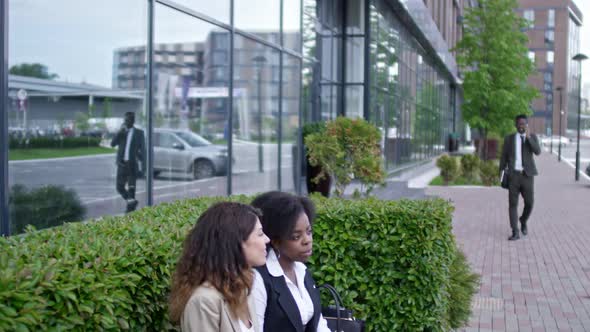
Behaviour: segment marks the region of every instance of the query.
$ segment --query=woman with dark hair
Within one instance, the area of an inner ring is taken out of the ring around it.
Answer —
[[[259,325],[259,332],[329,332],[326,321],[321,314],[321,306],[319,292],[311,275],[305,265],[312,253],[312,223],[315,217],[315,208],[311,200],[307,198],[286,193],[273,191],[265,193],[259,196],[252,202],[253,206],[262,210],[263,215],[261,220],[264,232],[269,236],[270,240],[266,265],[256,268],[256,274],[252,291],[256,306],[256,313]]]
[[[249,332],[258,330],[253,300],[249,297],[254,277],[253,267],[265,264],[266,256],[266,245],[270,240],[264,233],[259,219],[261,215],[259,210],[244,204],[229,202],[222,202],[214,205],[203,213],[185,240],[182,254],[177,264],[173,278],[170,299],[170,310],[171,322],[180,323],[181,331],[210,332]]]

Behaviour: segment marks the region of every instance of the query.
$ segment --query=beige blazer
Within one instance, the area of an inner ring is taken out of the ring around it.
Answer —
[[[181,331],[186,332],[242,332],[238,320],[231,315],[229,307],[222,294],[209,284],[206,283],[196,288],[186,305],[181,320]],[[254,327],[254,331],[258,331],[259,327],[256,318],[253,298],[249,295],[248,300],[248,306],[252,322]]]

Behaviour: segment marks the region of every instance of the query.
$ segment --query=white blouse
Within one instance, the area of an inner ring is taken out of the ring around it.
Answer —
[[[255,332],[254,327],[254,326],[251,322],[251,324],[250,328],[246,327],[246,326],[242,320],[241,319],[237,319],[239,320],[239,327],[241,332]]]
[[[267,257],[266,266],[270,274],[274,277],[284,277],[291,294],[296,303],[304,326],[313,318],[314,312],[313,303],[304,283],[306,268],[305,264],[299,262],[295,262],[294,270],[297,278],[297,284],[294,284],[290,279],[286,277],[282,268],[279,263],[274,250],[270,250]],[[267,294],[265,285],[261,275],[255,269],[255,277],[252,292],[255,302],[255,309],[260,328],[260,332],[264,332],[264,320],[267,303]],[[330,332],[325,319],[320,314],[320,319],[318,323],[317,332]]]

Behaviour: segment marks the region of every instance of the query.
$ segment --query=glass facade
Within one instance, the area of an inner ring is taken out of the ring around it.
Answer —
[[[426,53],[424,49],[401,23],[389,6],[386,1],[375,0],[371,2],[370,14],[371,38],[370,42],[371,98],[369,119],[379,127],[383,134],[382,149],[387,169],[395,169],[401,165],[426,159],[443,152],[447,136],[453,129],[453,118],[451,81]]]
[[[205,195],[250,194],[271,190],[301,192],[301,126],[309,122],[330,120],[338,116],[367,119],[379,127],[383,135],[382,149],[388,171],[430,158],[444,151],[445,139],[453,129],[456,87],[452,85],[454,69],[444,69],[455,61],[447,56],[438,61],[412,30],[404,25],[389,2],[382,0],[255,0],[224,0],[213,3],[182,0],[104,2],[89,14],[87,4],[61,0],[50,2],[10,1],[8,36],[9,63],[7,120],[0,123],[8,130],[11,140],[1,147],[10,153],[7,179],[12,197],[8,209],[13,233],[21,231],[31,219],[27,211],[43,209],[60,210],[65,202],[55,199],[42,203],[15,199],[15,194],[48,192],[47,186],[55,186],[77,198],[86,212],[71,221],[123,214],[134,199],[138,207]],[[134,131],[122,129],[126,112],[135,114]],[[144,142],[146,152],[131,147]],[[424,6],[413,0],[410,7]]]

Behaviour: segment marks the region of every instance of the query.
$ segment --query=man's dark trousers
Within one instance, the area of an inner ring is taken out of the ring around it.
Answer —
[[[137,172],[136,173],[137,167],[133,162],[129,161],[125,162],[123,161],[117,163],[116,189],[121,196],[126,200],[131,199],[135,199],[136,184]],[[128,189],[126,189],[126,184],[127,186]]]
[[[540,147],[537,136],[532,133],[521,145],[521,157],[523,170],[515,170],[515,164],[516,160],[515,139],[516,134],[506,135],[504,139],[502,155],[500,161],[499,170],[501,173],[504,169],[508,169],[509,179],[509,209],[510,225],[514,235],[518,235],[518,201],[519,195],[522,195],[524,200],[524,208],[523,213],[520,219],[521,225],[525,227],[533,208],[534,200],[534,178],[538,173],[533,156],[541,153]]]
[[[534,176],[528,176],[523,172],[514,171],[510,174],[509,191],[509,213],[511,229],[515,232],[518,232],[518,203],[519,195],[522,195],[524,202],[524,207],[522,215],[520,218],[521,224],[526,227],[526,223],[532,211],[534,200]]]

